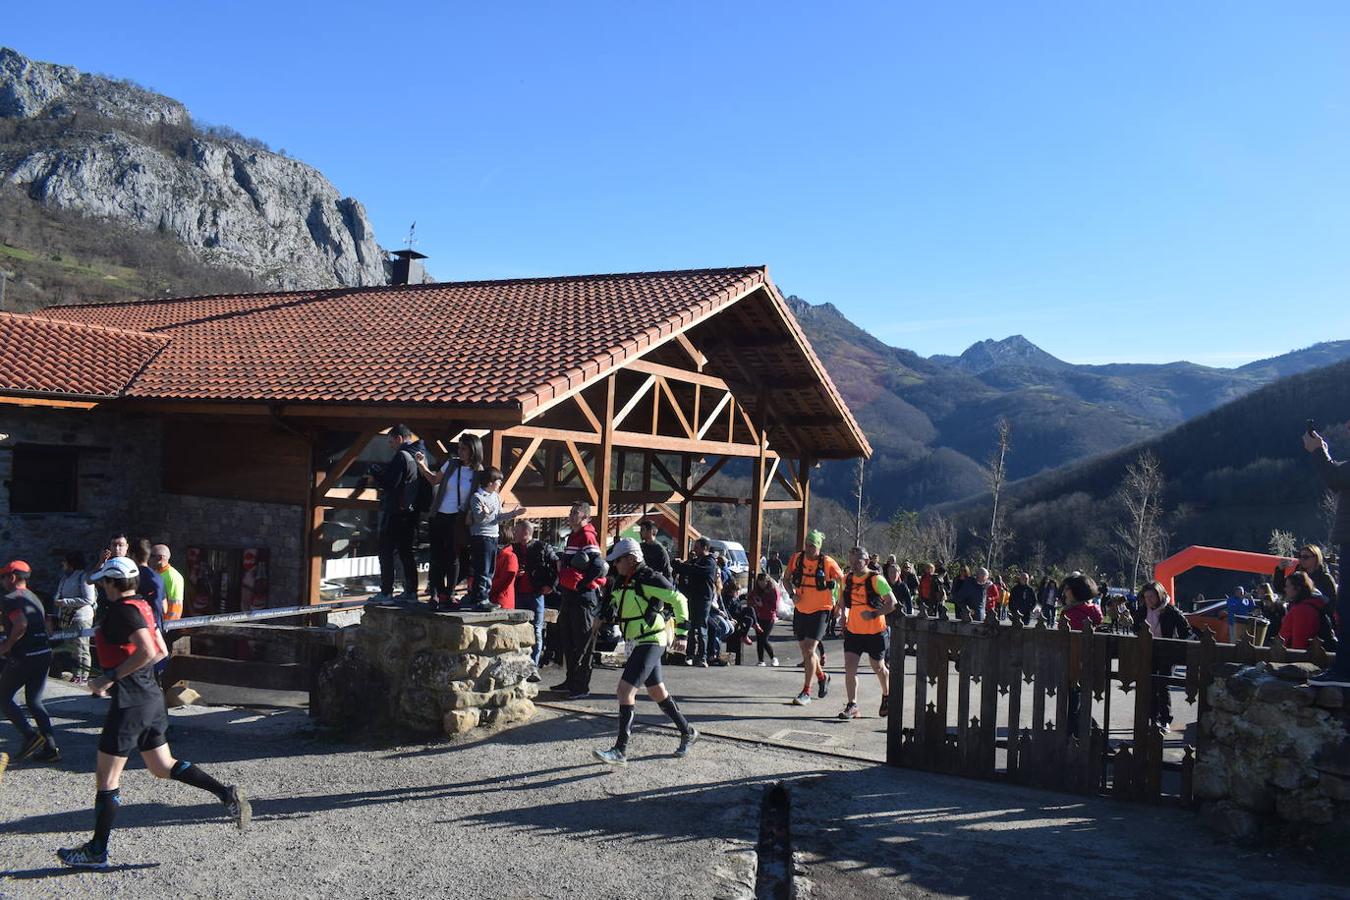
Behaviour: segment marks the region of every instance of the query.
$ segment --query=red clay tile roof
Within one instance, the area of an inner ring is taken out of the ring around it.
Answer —
[[[110,399],[121,395],[136,376],[170,342],[167,337],[137,332],[0,312],[0,393],[15,395],[37,394],[98,399]]]
[[[167,345],[125,388],[127,398],[164,400],[501,407],[528,412],[641,354],[657,342],[765,286],[788,321],[793,319],[762,267],[735,268],[376,287],[169,299],[130,303],[51,307],[34,314],[35,321],[61,321],[128,330]],[[867,443],[801,333],[789,325],[846,429],[862,449]]]
[[[169,346],[136,380],[125,395],[136,398],[294,402],[478,405],[526,404],[552,384],[562,388],[626,358],[673,329],[735,299],[766,280],[762,267],[680,272],[401,286],[180,299],[104,305],[49,307],[36,315],[162,335],[171,339]]]

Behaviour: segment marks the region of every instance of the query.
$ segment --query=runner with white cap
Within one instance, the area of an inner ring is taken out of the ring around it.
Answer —
[[[104,674],[89,680],[88,687],[97,696],[110,696],[111,702],[99,741],[96,772],[95,827],[92,839],[79,847],[58,849],[58,857],[67,865],[83,868],[107,868],[108,860],[107,844],[120,803],[120,776],[132,751],[137,749],[150,772],[157,778],[170,778],[213,794],[224,805],[240,830],[247,828],[251,815],[250,804],[236,787],[223,785],[191,762],[173,758],[166,737],[168,722],[161,690],[153,674],[154,663],[168,655],[148,602],[138,594],[140,567],[128,557],[112,557],[88,578],[99,585],[105,598],[95,636],[96,661]]]
[[[631,538],[622,538],[615,543],[607,558],[615,575],[614,586],[606,606],[611,617],[616,620],[629,647],[628,658],[618,686],[619,732],[612,749],[592,751],[598,759],[611,765],[627,766],[627,747],[635,715],[635,706],[639,685],[645,685],[650,696],[679,729],[682,738],[673,756],[683,759],[700,733],[687,721],[663,683],[661,660],[665,648],[672,642],[675,623],[688,621],[687,601],[665,577],[655,572],[644,563],[641,545]]]

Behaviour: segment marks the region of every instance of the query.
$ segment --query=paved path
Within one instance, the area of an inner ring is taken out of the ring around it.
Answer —
[[[546,710],[523,727],[452,742],[427,743],[384,737],[339,738],[317,732],[302,711],[210,707],[173,712],[176,751],[224,779],[245,785],[254,796],[254,829],[239,837],[215,803],[182,784],[154,781],[137,762],[126,775],[110,873],[77,873],[57,866],[53,850],[83,840],[91,823],[92,763],[105,703],[56,684],[51,703],[68,754],[63,768],[13,768],[0,780],[0,896],[7,898],[83,898],[288,897],[714,898],[751,896],[759,800],[767,784],[788,782],[807,898],[864,900],[907,897],[1024,898],[1179,896],[1231,900],[1333,896],[1336,891],[1302,855],[1239,852],[1208,837],[1189,813],[899,771],[865,762],[710,738],[683,762],[669,758],[676,739],[643,710],[628,769],[612,770],[593,761],[589,751],[612,741],[612,718]],[[0,723],[0,743],[13,744],[14,730]]]
[[[780,662],[779,668],[756,667],[754,647],[745,648],[742,666],[699,668],[672,665],[666,669],[667,684],[690,716],[736,736],[769,741],[786,746],[828,750],[874,761],[885,760],[885,722],[877,717],[880,689],[876,678],[865,662],[859,674],[859,702],[863,718],[843,722],[836,717],[846,701],[841,641],[827,641],[827,670],[832,673],[831,691],[824,701],[816,699],[807,707],[792,706],[791,700],[801,688],[800,654],[795,644],[785,640],[774,643]],[[1168,757],[1179,761],[1186,740],[1194,742],[1195,711],[1180,688],[1173,688],[1173,708],[1177,729],[1164,741]],[[572,705],[585,709],[614,712],[618,668],[597,669],[592,682],[592,697]],[[1112,697],[1112,740],[1131,740],[1134,692],[1124,693],[1116,685]],[[915,660],[907,658],[906,707],[912,716]],[[544,671],[544,688],[562,681],[563,669],[550,667]],[[949,678],[949,711],[954,718],[957,707],[957,678]],[[1022,727],[1030,727],[1031,703],[1023,693]],[[661,715],[652,703],[645,701],[639,708],[639,715]],[[1007,697],[1000,698],[1000,721],[1007,720]],[[556,703],[561,697],[551,693],[541,699]],[[1100,700],[1096,707],[1099,722],[1104,711]]]

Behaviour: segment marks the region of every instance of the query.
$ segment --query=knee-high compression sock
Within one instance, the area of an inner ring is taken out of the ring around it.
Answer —
[[[687,720],[678,707],[672,696],[667,696],[667,698],[659,703],[659,706],[662,710],[672,721],[679,729],[682,734],[688,734],[690,730],[690,726]]]
[[[114,824],[117,811],[120,806],[120,791],[117,789],[97,791],[95,802],[95,828],[93,837],[90,843],[93,850],[99,853],[106,852],[109,836]]]
[[[626,750],[635,717],[635,704],[621,705],[619,709],[619,728],[615,746],[622,752]]]
[[[229,801],[229,789],[189,761],[179,760],[171,769],[170,778],[211,793],[217,797],[223,804]]]

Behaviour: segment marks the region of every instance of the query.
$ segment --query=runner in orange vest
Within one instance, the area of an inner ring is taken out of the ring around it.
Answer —
[[[850,572],[844,576],[842,589],[836,607],[836,613],[844,624],[845,682],[847,701],[838,718],[845,720],[857,718],[860,714],[856,700],[858,667],[861,656],[867,653],[872,668],[880,683],[882,696],[878,715],[884,718],[888,715],[889,683],[889,631],[886,616],[897,608],[896,600],[886,579],[869,570],[867,553],[863,548],[855,547],[850,552]]]
[[[785,580],[792,593],[794,601],[793,631],[803,654],[804,683],[802,690],[792,702],[796,705],[808,705],[812,700],[810,691],[813,680],[817,682],[821,699],[827,695],[829,676],[816,658],[817,645],[823,640],[834,610],[835,600],[843,574],[837,563],[820,551],[824,536],[819,530],[813,530],[808,535],[803,549],[793,555],[789,561]]]

